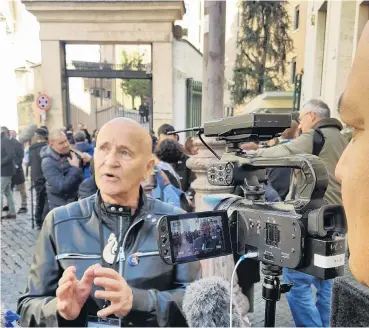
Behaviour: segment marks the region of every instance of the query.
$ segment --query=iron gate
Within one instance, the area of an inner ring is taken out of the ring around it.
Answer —
[[[197,127],[201,125],[202,97],[202,83],[198,81],[194,81],[193,79],[187,79],[186,86],[187,90],[186,109],[186,128]],[[187,136],[192,136],[196,133],[192,132],[187,132]]]

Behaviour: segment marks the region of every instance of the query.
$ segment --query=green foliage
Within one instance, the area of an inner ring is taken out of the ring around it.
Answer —
[[[241,17],[240,31],[237,43],[237,51],[236,64],[234,70],[233,84],[231,87],[232,96],[235,104],[241,104],[266,91],[271,91],[284,90],[288,83],[283,79],[286,73],[287,61],[287,56],[293,49],[293,42],[289,34],[291,22],[286,7],[287,1],[240,1]]]
[[[130,79],[130,80],[125,79],[121,84],[123,91],[127,94],[131,96],[132,100],[132,109],[134,106],[134,99],[137,97],[141,98],[141,103],[143,103],[143,99],[148,96],[149,88],[149,80]],[[141,70],[145,68],[145,66],[143,63],[143,56],[137,52],[129,53],[127,51],[123,50],[121,54],[121,63],[124,70]]]

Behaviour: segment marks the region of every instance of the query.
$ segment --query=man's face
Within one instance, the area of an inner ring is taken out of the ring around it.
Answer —
[[[316,114],[310,111],[308,110],[310,109],[305,109],[303,110],[302,110],[299,117],[300,125],[302,132],[304,133],[310,130],[314,126],[316,119]]]
[[[342,186],[342,197],[348,223],[348,240],[350,251],[350,268],[354,276],[361,282],[369,286],[369,244],[367,240],[369,233],[369,167],[367,163],[369,154],[369,84],[364,82],[369,80],[369,61],[368,57],[369,49],[369,24],[367,24],[362,34],[362,37],[358,46],[346,89],[342,98],[340,110],[341,118],[344,122],[355,129],[352,140],[342,155],[340,160],[336,168],[336,175]]]
[[[17,136],[17,135],[16,131],[12,130],[10,130],[10,135],[12,138],[16,138]]]
[[[70,145],[66,136],[64,134],[56,137],[55,137],[51,140],[50,141],[50,147],[54,149],[55,151],[56,152],[61,155],[65,155],[69,154],[70,150]]]
[[[151,172],[153,168],[154,162],[150,151],[143,150],[142,144],[144,141],[143,133],[137,134],[137,127],[130,124],[125,125],[114,123],[108,123],[108,125],[100,131],[97,141],[94,157],[96,183],[102,193],[111,197],[118,197],[124,194],[128,194],[133,191],[137,190],[141,183]],[[148,136],[150,142],[151,138]]]

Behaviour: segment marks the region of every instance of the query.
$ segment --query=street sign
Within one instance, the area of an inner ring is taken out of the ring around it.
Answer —
[[[49,97],[45,94],[42,94],[38,96],[36,100],[36,104],[38,107],[40,109],[45,111],[49,109],[51,105],[51,101]]]

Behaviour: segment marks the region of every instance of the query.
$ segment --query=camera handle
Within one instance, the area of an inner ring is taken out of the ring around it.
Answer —
[[[266,301],[265,308],[265,314],[264,327],[275,327],[276,302],[280,300],[280,296],[284,293],[289,292],[294,283],[284,284],[280,284],[280,277],[282,274],[282,268],[278,266],[262,263],[262,272],[264,275],[264,281],[262,287],[262,298]]]

